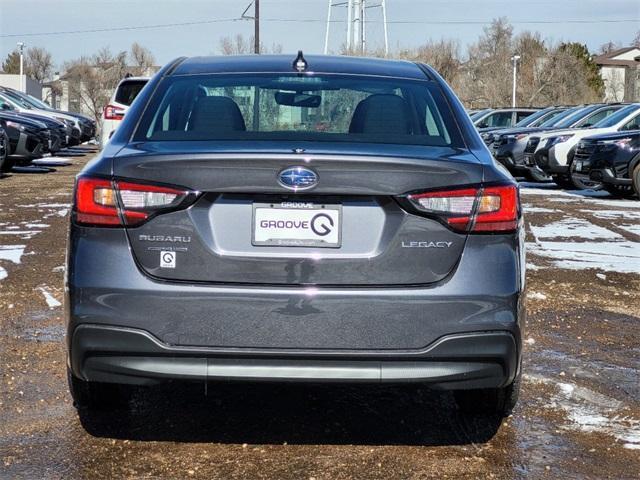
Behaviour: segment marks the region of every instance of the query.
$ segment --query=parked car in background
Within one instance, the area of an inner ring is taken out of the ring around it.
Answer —
[[[492,142],[488,146],[494,157],[501,163],[516,177],[523,176],[529,180],[538,181],[547,181],[551,179],[545,173],[538,169],[527,166],[524,162],[524,152],[530,134],[555,128],[561,125],[570,124],[577,122],[586,106],[575,106],[560,111],[537,126],[522,127],[498,130],[490,133]]]
[[[539,109],[533,108],[502,108],[498,109],[491,109],[479,115],[475,114],[472,120],[477,129],[495,128],[507,128],[512,126],[537,111]]]
[[[0,117],[0,173],[4,172],[4,164],[9,154],[9,138],[4,127],[6,126],[4,121]]]
[[[24,113],[46,117],[63,122],[71,128],[70,133],[70,137],[67,142],[69,146],[80,144],[81,128],[79,121],[76,117],[57,111],[50,111],[37,108],[10,89],[0,87],[0,100],[9,105],[12,109],[19,113]]]
[[[510,128],[516,129],[521,128],[534,128],[539,126],[557,116],[569,107],[560,107],[552,106],[540,110],[526,117]],[[499,132],[504,132],[508,130],[500,127],[488,127],[479,129],[482,138],[486,145],[489,146],[494,142],[496,134]]]
[[[118,85],[114,91],[108,105],[104,108],[100,139],[102,148],[104,148],[116,129],[123,119],[126,112],[142,89],[149,82],[149,77],[134,77],[130,76],[123,79]]]
[[[615,196],[630,197],[634,195],[640,196],[640,125],[636,124],[634,128],[624,131],[602,134],[583,138],[577,145],[571,168],[571,177],[577,177],[577,181],[585,183],[589,181],[602,183],[604,189]]]
[[[452,390],[460,409],[508,415],[517,400],[520,383],[525,290],[524,231],[518,189],[512,177],[493,160],[454,92],[431,67],[419,63],[355,57],[310,56],[305,60],[300,52],[296,59],[285,55],[178,59],[165,66],[142,91],[99,156],[79,173],[72,210],[66,276],[69,384],[74,400],[85,412],[112,407],[128,397],[119,384],[147,385],[172,379],[197,382],[234,381],[415,383]]]
[[[10,171],[16,163],[21,164],[30,163],[33,159],[40,158],[45,149],[50,137],[49,129],[44,123],[15,113],[4,110],[0,110],[0,119],[3,128],[9,138],[9,151],[2,167],[4,172]]]
[[[44,102],[24,93],[13,90],[13,93],[21,97],[25,101],[29,103],[38,109],[53,112],[57,112],[74,117],[77,119],[80,132],[79,142],[83,143],[92,139],[96,136],[96,121],[83,114],[68,111],[56,110]]]
[[[570,129],[554,130],[531,138],[527,147],[527,153],[533,149],[529,144],[535,143],[536,147],[533,153],[529,153],[529,158],[533,158],[537,166],[546,173],[553,176],[554,181],[564,187],[581,189],[590,188],[598,188],[600,183],[589,181],[584,182],[580,177],[570,177],[570,170],[576,145],[583,138],[593,135],[638,129],[640,125],[640,104],[632,104],[628,105],[616,105],[614,109],[600,110],[595,114],[589,117],[589,121]]]

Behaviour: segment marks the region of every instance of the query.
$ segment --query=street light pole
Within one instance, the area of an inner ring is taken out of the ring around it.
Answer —
[[[23,51],[25,44],[24,42],[18,42],[17,45],[20,50],[20,90],[24,93],[26,93],[26,82],[23,81],[24,69]]]
[[[515,55],[512,57],[513,67],[513,78],[512,99],[512,108],[516,108],[516,90],[517,68],[517,62],[520,60],[521,56],[519,55]]]

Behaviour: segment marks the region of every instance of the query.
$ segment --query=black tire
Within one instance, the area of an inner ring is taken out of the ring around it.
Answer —
[[[109,384],[85,381],[78,378],[67,368],[67,375],[70,393],[74,401],[74,406],[79,409],[98,410],[109,410],[122,408],[127,405],[129,397],[129,393],[124,386],[115,384]]]
[[[560,187],[564,189],[567,189],[572,190],[575,188],[573,184],[570,179],[565,176],[557,175],[553,175],[555,176],[552,176],[553,181]]]
[[[633,186],[629,185],[624,185],[604,184],[604,189],[614,197],[629,198],[633,197],[635,194]]]
[[[7,156],[4,161],[0,167],[0,172],[2,173],[6,173],[10,172],[15,164],[15,160],[11,157]]]
[[[527,180],[535,182],[549,182],[552,178],[542,171],[536,168],[531,168],[527,170],[527,171],[525,176]]]
[[[521,373],[519,373],[511,384],[506,387],[493,389],[462,390],[454,391],[454,397],[459,410],[465,413],[497,414],[503,417],[510,415],[518,400],[519,396],[521,380]]]
[[[636,195],[640,197],[640,164],[636,165],[633,171],[631,176],[634,190]]]

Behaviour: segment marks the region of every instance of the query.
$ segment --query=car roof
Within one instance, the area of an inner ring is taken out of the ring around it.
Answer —
[[[296,73],[292,65],[297,55],[249,55],[193,57],[184,59],[172,69],[170,69],[170,75],[183,75],[213,73]],[[308,64],[307,72],[324,73],[354,74],[375,76],[396,77],[425,80],[429,76],[416,63],[404,60],[393,60],[376,58],[343,56],[309,55],[304,57]]]

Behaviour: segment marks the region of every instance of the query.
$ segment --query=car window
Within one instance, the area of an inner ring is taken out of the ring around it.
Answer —
[[[596,124],[605,119],[614,113],[619,108],[615,107],[616,108],[607,108],[597,111],[592,114],[587,116],[576,124],[575,127],[581,127],[592,126]]]
[[[621,108],[607,118],[602,120],[597,124],[593,127],[600,128],[606,128],[613,127],[623,121],[631,114],[636,111],[640,110],[640,105],[635,104],[631,104]]]
[[[11,104],[1,97],[0,98],[0,110],[15,110],[15,109]]]
[[[528,117],[532,115],[535,112],[527,112],[520,111],[516,112],[516,122],[519,122]]]
[[[407,144],[437,146],[464,146],[447,102],[437,84],[430,81],[360,76],[320,75],[304,76],[280,74],[236,75],[214,75],[189,75],[168,77],[163,80],[153,96],[134,135],[135,141],[204,140],[338,141]]]
[[[635,130],[640,130],[640,115],[636,115],[636,116],[624,125],[622,126],[620,130],[622,131]]]
[[[117,89],[115,97],[115,102],[128,106],[130,106],[133,102],[139,93],[146,84],[148,80],[130,80],[121,82]]]
[[[512,122],[512,111],[506,112],[495,112],[491,114],[487,117],[480,121],[479,124],[489,127],[506,127],[511,126]]]

